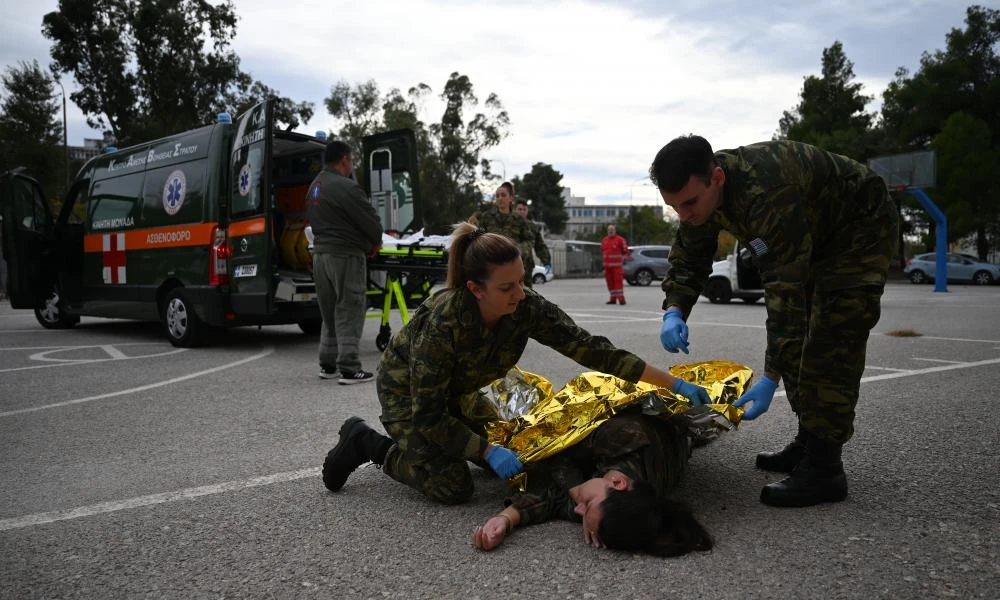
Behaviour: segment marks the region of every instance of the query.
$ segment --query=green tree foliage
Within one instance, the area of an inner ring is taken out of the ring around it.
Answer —
[[[539,162],[534,164],[529,173],[525,174],[523,178],[515,176],[510,182],[514,185],[515,193],[517,198],[531,201],[532,218],[543,221],[549,230],[557,234],[563,233],[569,217],[562,196],[563,188],[561,182],[563,175],[548,164]]]
[[[111,132],[120,144],[134,143],[207,124],[219,112],[247,107],[275,92],[240,70],[240,59],[229,46],[236,32],[237,18],[232,3],[228,1],[213,5],[205,0],[59,0],[58,9],[43,16],[42,33],[52,41],[53,69],[58,73],[72,74],[80,88],[70,96],[84,113],[91,127]],[[312,116],[312,105],[280,98],[279,119],[293,127]]]
[[[882,128],[894,151],[903,152],[933,148],[937,153],[937,188],[927,191],[949,218],[949,242],[975,233],[978,254],[985,258],[991,248],[1000,244],[1000,112],[1000,10],[971,5],[967,10],[964,29],[953,29],[946,35],[946,49],[923,54],[918,71],[912,77],[904,67],[897,70],[895,79],[883,94]],[[926,247],[930,247],[933,230],[919,205],[910,197],[903,212],[914,221],[903,227],[913,233],[924,234]]]
[[[870,129],[874,116],[863,111],[872,98],[862,94],[862,84],[856,82],[852,62],[846,58],[841,42],[837,41],[822,52],[822,73],[820,77],[811,75],[805,78],[801,94],[801,102],[791,111],[785,111],[779,122],[779,131],[775,137],[808,143],[859,160],[866,160],[872,153],[873,138]]]
[[[405,96],[396,87],[383,96],[374,81],[353,85],[343,81],[335,84],[324,102],[329,113],[339,121],[340,127],[337,136],[359,151],[363,137],[380,131],[405,127],[415,130],[420,158],[420,178],[424,208],[423,221],[427,232],[446,232],[450,224],[468,218],[479,208],[482,196],[477,184],[485,165],[488,173],[488,162],[481,158],[485,152],[499,144],[508,134],[509,118],[498,96],[492,93],[488,95],[480,111],[480,102],[468,77],[455,72],[450,75],[439,98],[446,103],[440,121],[427,124],[420,119],[421,108],[432,91],[430,87],[422,83],[410,89]]]
[[[0,97],[0,172],[17,167],[25,167],[28,173],[39,181],[47,193],[65,193],[67,178],[63,142],[63,127],[61,115],[61,100],[54,79],[39,67],[37,60],[31,63],[21,62],[15,67],[7,67],[0,79],[3,88]]]

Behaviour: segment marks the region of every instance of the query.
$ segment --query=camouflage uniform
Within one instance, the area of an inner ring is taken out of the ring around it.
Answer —
[[[382,468],[391,477],[418,490],[435,500],[449,505],[466,501],[474,491],[467,460],[485,466],[482,456],[487,446],[483,424],[499,417],[478,390],[502,376],[519,360],[530,337],[590,369],[605,372],[636,383],[645,368],[645,361],[629,352],[617,348],[606,338],[593,336],[578,326],[560,308],[529,289],[513,314],[502,317],[492,330],[484,325],[474,296],[466,288],[441,290],[423,303],[385,349],[377,380],[378,397],[382,407],[381,422],[396,444],[388,451]]]
[[[520,251],[525,270],[524,282],[527,287],[532,287],[532,273],[534,266],[533,249],[538,250],[539,257],[548,264],[549,252],[536,229],[531,222],[517,214],[512,210],[508,213],[502,213],[494,205],[472,216],[469,221],[486,231],[503,235],[514,241],[517,245]]]
[[[594,477],[600,477],[612,469],[620,471],[635,481],[649,481],[661,505],[667,498],[668,492],[678,483],[685,472],[691,446],[685,430],[663,419],[637,414],[620,413],[604,423],[587,438],[554,457],[526,465],[528,489],[505,500],[505,506],[514,506],[520,514],[520,525],[539,523],[554,518],[579,522],[583,519],[574,512],[575,504],[569,496],[569,489]]]
[[[753,252],[764,283],[767,312],[767,347],[764,371],[780,374],[792,408],[802,428],[828,442],[842,444],[851,437],[869,332],[879,320],[881,297],[898,235],[897,213],[882,179],[863,165],[848,158],[797,142],[773,141],[717,152],[714,158],[726,175],[721,206],[703,226],[681,224],[669,257],[671,269],[661,286],[665,293],[664,309],[676,304],[688,315],[710,273],[720,229],[728,230]]]

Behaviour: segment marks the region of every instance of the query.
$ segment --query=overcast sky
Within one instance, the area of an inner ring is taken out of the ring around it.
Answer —
[[[673,137],[687,133],[701,134],[720,149],[772,138],[782,112],[797,105],[803,77],[819,72],[822,50],[840,39],[866,94],[875,96],[874,111],[882,91],[900,65],[916,71],[921,53],[944,48],[946,32],[963,26],[967,3],[957,0],[696,0],[570,0],[562,1],[366,0],[351,2],[324,0],[234,0],[240,19],[234,47],[241,57],[243,69],[289,98],[315,102],[317,114],[300,131],[337,128],[322,104],[332,85],[342,79],[353,83],[374,79],[383,91],[427,83],[437,95],[453,71],[469,76],[480,99],[497,92],[511,118],[510,136],[487,156],[498,161],[492,168],[510,177],[526,173],[535,162],[547,162],[564,175],[563,184],[592,203],[659,203],[659,199],[644,177],[656,150]],[[57,8],[55,0],[0,0],[5,18],[0,23],[0,65],[35,59],[48,66],[50,42],[40,34],[42,15]],[[71,145],[99,134],[87,128],[81,113],[70,105],[68,132]],[[422,117],[427,122],[440,121],[440,106],[429,102]],[[981,5],[1000,7],[1000,0],[988,0]]]

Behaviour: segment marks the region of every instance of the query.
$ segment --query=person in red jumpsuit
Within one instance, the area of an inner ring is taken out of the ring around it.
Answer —
[[[608,225],[608,235],[602,239],[601,248],[605,278],[610,298],[606,304],[617,304],[625,305],[623,267],[624,258],[629,252],[627,241],[621,236],[617,235],[616,225]]]

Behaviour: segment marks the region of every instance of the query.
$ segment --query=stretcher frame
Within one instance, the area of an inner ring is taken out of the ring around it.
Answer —
[[[383,247],[367,262],[368,276],[366,295],[369,309],[380,309],[377,313],[367,314],[367,318],[380,318],[380,326],[376,341],[377,348],[382,352],[387,347],[392,333],[389,320],[394,304],[405,326],[409,321],[409,309],[414,309],[428,297],[434,284],[445,279],[447,275],[447,252],[442,246],[423,246],[419,243],[389,248]],[[384,283],[380,283],[374,275],[377,271],[385,274]]]

